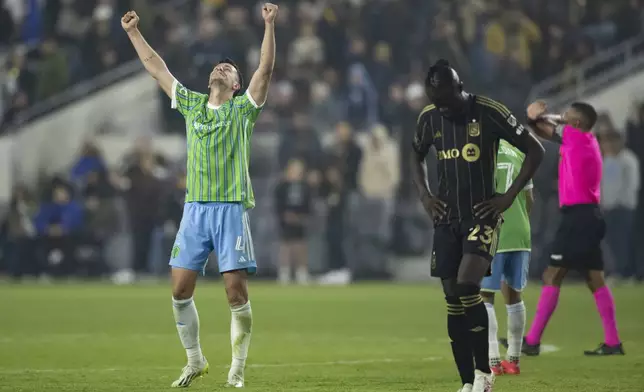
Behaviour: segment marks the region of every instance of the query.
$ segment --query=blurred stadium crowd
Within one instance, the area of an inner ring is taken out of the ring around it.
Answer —
[[[417,203],[405,165],[417,116],[425,104],[422,82],[429,62],[446,57],[460,72],[470,90],[494,97],[521,115],[531,86],[544,78],[571,69],[597,51],[643,33],[644,5],[641,0],[472,0],[461,2],[442,0],[282,0],[277,29],[278,60],[268,104],[256,128],[256,138],[275,141],[273,150],[254,149],[252,173],[261,215],[263,199],[282,235],[278,259],[305,263],[310,238],[316,236],[325,251],[326,282],[348,282],[355,273],[378,277],[386,270],[387,254],[409,255],[425,253],[431,228]],[[152,0],[2,0],[0,10],[0,49],[4,63],[0,77],[0,132],[11,132],[23,113],[70,87],[134,59],[134,53],[120,29],[120,17],[126,9],[135,9],[141,17],[141,31],[162,56],[175,76],[189,87],[202,91],[213,64],[224,57],[232,57],[249,78],[258,61],[262,26],[257,0],[156,1]],[[184,181],[182,163],[172,162],[149,149],[149,143],[139,142],[120,168],[107,167],[97,146],[88,143],[71,170],[54,179],[47,179],[38,190],[15,186],[13,201],[2,226],[3,268],[16,277],[25,274],[67,275],[80,273],[98,275],[116,270],[105,261],[105,247],[122,228],[128,226],[131,240],[130,268],[138,274],[162,273],[181,215]],[[614,273],[622,278],[644,278],[644,252],[636,247],[632,239],[644,236],[644,205],[639,164],[644,158],[644,105],[638,104],[627,124],[615,124],[605,115],[597,126],[605,157],[605,204],[609,228],[607,247],[615,262]],[[556,148],[535,178],[538,202],[534,212],[535,259],[543,258],[556,218]],[[165,133],[183,133],[183,118],[171,110],[166,96],[162,96]]]

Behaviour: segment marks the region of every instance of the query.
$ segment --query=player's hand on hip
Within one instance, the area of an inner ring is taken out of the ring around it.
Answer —
[[[278,12],[278,6],[274,4],[270,3],[265,3],[262,8],[262,16],[266,24],[267,23],[272,23],[274,22]]]
[[[140,20],[136,12],[132,11],[129,11],[122,17],[121,22],[122,28],[127,32],[133,31],[137,28],[139,20]]]
[[[508,209],[509,209],[513,202],[514,198],[510,195],[506,193],[507,194],[496,194],[490,199],[474,206],[474,212],[476,217],[479,218],[498,217],[502,213]]]
[[[531,120],[535,120],[541,116],[542,115],[546,113],[547,109],[547,105],[545,101],[541,100],[537,100],[529,105],[527,109],[527,117]]]
[[[428,194],[420,198],[423,206],[425,210],[430,216],[433,220],[442,219],[446,215],[447,211],[447,205],[441,200],[434,196]]]

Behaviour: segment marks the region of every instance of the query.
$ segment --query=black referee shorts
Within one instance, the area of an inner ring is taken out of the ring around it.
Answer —
[[[457,277],[463,255],[472,254],[480,256],[491,262],[496,253],[499,232],[502,219],[493,218],[491,219],[478,219],[463,221],[455,221],[435,226],[432,258],[431,263],[431,276],[443,279],[448,279]],[[487,275],[491,273],[490,269]]]
[[[552,248],[550,259],[550,266],[583,271],[604,269],[604,263],[601,248],[601,242],[605,236],[606,228],[605,222],[599,206],[594,204],[583,204],[579,205],[562,207],[561,211],[562,215]]]

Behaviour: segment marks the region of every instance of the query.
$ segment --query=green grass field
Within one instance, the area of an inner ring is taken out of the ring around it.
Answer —
[[[456,391],[459,385],[446,334],[444,302],[438,286],[367,284],[343,288],[303,287],[283,287],[257,282],[250,287],[255,323],[246,378],[248,391]],[[162,285],[127,287],[71,284],[57,285],[19,285],[3,284],[0,288],[0,391],[159,391],[167,389],[184,364],[184,352],[177,338],[171,309],[169,288]],[[569,286],[563,291],[558,311],[543,341],[559,350],[535,358],[523,358],[521,377],[499,377],[494,391],[644,391],[644,287],[620,287],[613,290],[617,302],[619,326],[628,356],[609,358],[586,358],[581,355],[582,349],[593,348],[602,338],[601,326],[592,297],[583,286]],[[206,283],[201,286],[196,299],[201,318],[202,345],[211,365],[211,373],[191,388],[195,391],[214,391],[222,389],[229,361],[229,314],[220,283]],[[534,309],[538,288],[535,283],[527,294],[529,318]],[[497,305],[501,325],[505,325],[504,307]]]

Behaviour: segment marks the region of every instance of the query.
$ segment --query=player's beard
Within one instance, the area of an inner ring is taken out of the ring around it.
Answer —
[[[215,87],[220,89],[226,87],[224,83],[224,79],[221,78],[217,78],[215,75],[209,82],[209,89],[215,88]]]

